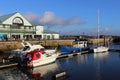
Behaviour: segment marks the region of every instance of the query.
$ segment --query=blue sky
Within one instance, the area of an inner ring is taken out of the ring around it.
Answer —
[[[49,27],[49,29],[54,31],[58,31],[62,34],[68,34],[72,35],[79,34],[83,34],[83,32],[87,35],[96,35],[97,31],[97,27],[98,7],[100,11],[100,34],[111,35],[120,35],[120,0],[12,0],[0,0],[0,15],[11,14],[9,13],[19,12],[24,16],[30,21],[34,22],[37,24],[41,24],[45,25],[45,28]]]

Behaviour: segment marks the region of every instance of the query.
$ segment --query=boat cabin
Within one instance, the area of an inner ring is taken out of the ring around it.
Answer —
[[[28,42],[23,42],[21,43],[23,47],[22,50],[23,51],[31,51],[44,49],[44,47],[40,45],[33,45]]]
[[[82,48],[88,47],[87,46],[88,40],[86,39],[78,39],[74,41],[73,41],[72,45],[73,43],[73,47]]]

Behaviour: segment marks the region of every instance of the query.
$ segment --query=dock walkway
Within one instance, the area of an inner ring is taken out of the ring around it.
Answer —
[[[10,67],[17,66],[19,64],[15,62],[4,62],[6,63],[0,62],[0,69]]]
[[[58,57],[57,59],[67,58],[68,57],[75,56],[83,54],[90,53],[92,51],[90,50],[86,51],[84,51],[76,53],[73,53],[63,54],[59,56]],[[17,66],[19,64],[16,62],[12,61],[10,62],[0,62],[0,69],[10,67]],[[120,49],[109,49],[109,51],[118,52],[120,52]]]

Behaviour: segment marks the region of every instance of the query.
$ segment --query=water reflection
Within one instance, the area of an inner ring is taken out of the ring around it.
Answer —
[[[0,80],[52,80],[52,75],[57,72],[63,70],[65,70],[68,76],[68,77],[63,80],[113,80],[120,79],[120,75],[119,77],[120,71],[120,58],[118,57],[120,54],[120,53],[116,52],[106,52],[104,53],[94,53],[79,55],[73,57],[67,58],[63,58],[58,60],[54,63],[47,65],[38,67],[31,69],[19,68],[17,67],[4,69],[0,70]]]
[[[79,63],[77,64],[84,63],[85,64],[86,63],[88,58],[87,54],[83,54],[85,55],[77,55],[76,58],[73,58],[75,62]]]
[[[1,69],[0,72],[0,80],[42,80],[40,79],[45,80],[47,80],[44,78],[51,78],[52,75],[57,71],[59,71],[59,66],[56,62],[54,63],[53,63],[43,66],[33,68],[29,69],[31,68],[27,69],[29,68],[22,68],[18,67],[20,68],[16,67],[4,69]]]
[[[102,78],[102,74],[101,69],[102,71],[102,64],[103,66],[106,62],[107,64],[107,58],[109,54],[109,52],[104,52],[102,53],[94,53],[93,57],[94,55],[94,60],[95,68],[96,74],[95,72],[96,76],[95,74],[96,80],[101,80]]]
[[[102,52],[100,53],[94,53],[94,59],[98,59],[99,58],[100,59],[107,58],[109,54],[109,52]]]
[[[59,67],[57,63],[55,63],[57,62],[46,65],[42,66],[29,69],[27,69],[23,68],[22,71],[26,74],[28,74],[26,75],[30,78],[28,79],[36,79],[34,80],[39,79],[37,80],[41,79],[39,80],[43,79],[43,80],[48,77],[51,77],[57,70],[58,72]]]
[[[0,70],[0,80],[27,80],[27,75],[23,73],[19,70],[17,69],[19,68],[16,67],[12,68],[4,69]]]

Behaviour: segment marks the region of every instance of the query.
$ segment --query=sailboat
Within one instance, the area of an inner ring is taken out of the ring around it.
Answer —
[[[94,53],[105,52],[107,52],[109,49],[109,47],[100,45],[101,46],[98,46],[93,49]],[[98,40],[97,38],[98,42],[97,40],[98,44],[99,44],[99,8],[98,11],[98,36],[97,34],[98,38]]]

